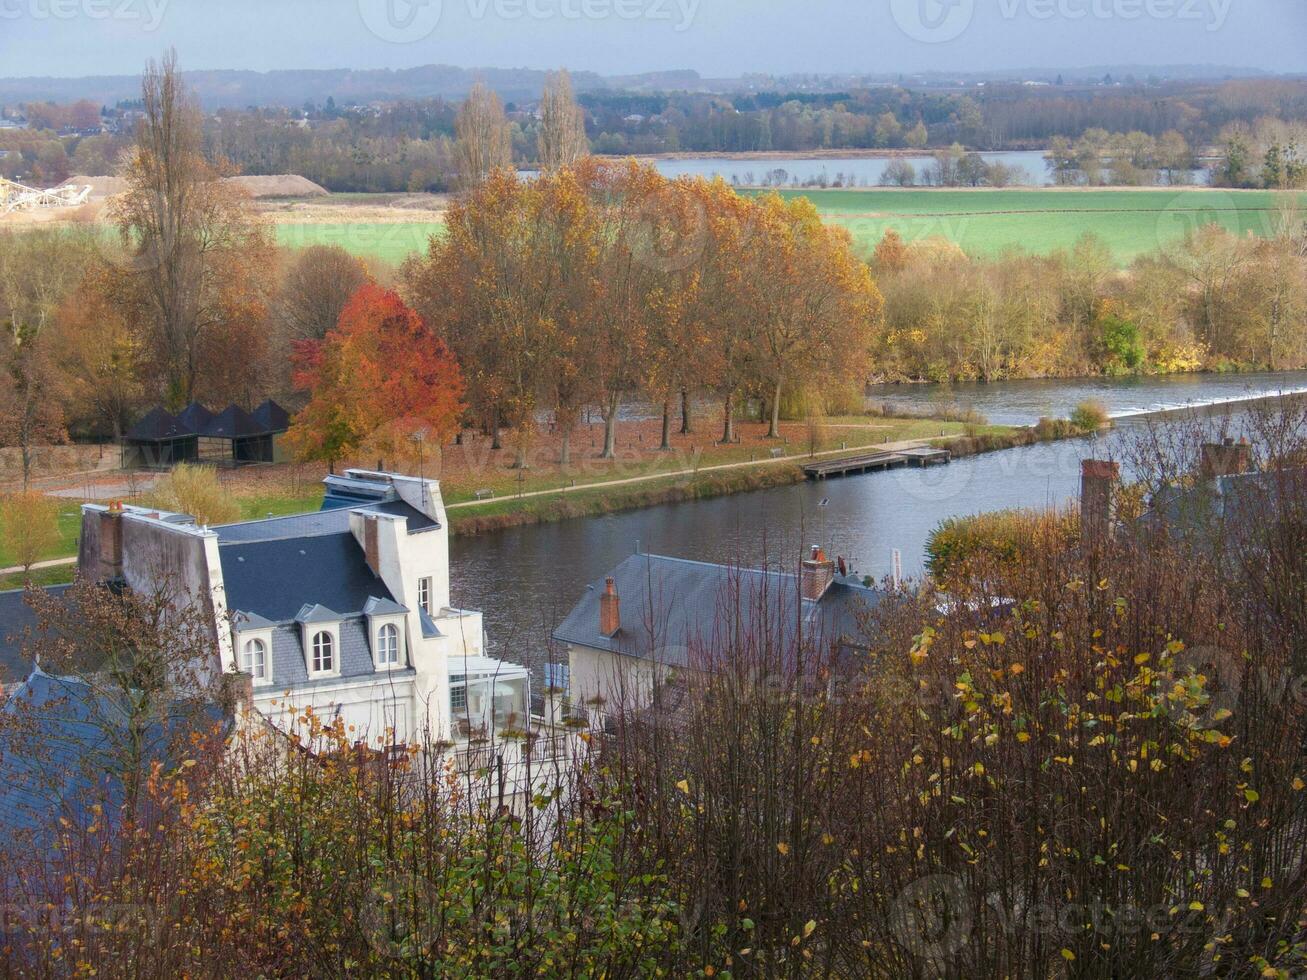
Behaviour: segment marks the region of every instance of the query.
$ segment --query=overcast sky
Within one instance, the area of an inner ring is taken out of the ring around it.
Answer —
[[[1307,0],[416,0],[75,0],[0,0],[0,76],[132,74],[168,46],[176,46],[183,69],[398,68],[435,63],[475,66],[590,69],[606,75],[690,67],[712,77],[750,72],[865,72],[1062,67],[1108,64],[1214,64],[1307,73]]]

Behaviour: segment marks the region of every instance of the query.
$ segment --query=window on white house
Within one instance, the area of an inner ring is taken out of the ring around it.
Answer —
[[[466,711],[467,705],[466,675],[451,675],[450,706],[452,712]]]
[[[323,631],[314,635],[312,642],[312,672],[328,672],[334,670],[334,642],[331,633]]]
[[[242,671],[251,675],[254,680],[264,680],[267,676],[267,646],[261,639],[251,639],[244,644],[242,655]]]
[[[397,665],[399,661],[399,632],[394,624],[385,624],[377,631],[377,663],[381,666]]]
[[[429,616],[435,614],[432,605],[433,598],[432,593],[432,579],[428,577],[419,578],[418,585],[418,604],[421,609],[426,612]]]

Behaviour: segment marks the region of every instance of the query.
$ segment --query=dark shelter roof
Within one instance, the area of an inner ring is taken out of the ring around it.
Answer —
[[[236,405],[230,405],[200,429],[199,434],[206,437],[233,439],[261,434],[263,431],[254,419]]]
[[[280,432],[285,431],[289,428],[290,418],[286,410],[274,401],[270,399],[262,403],[251,413],[251,417],[261,426],[264,432]]]
[[[270,398],[250,413],[233,404],[216,414],[198,402],[193,402],[175,416],[156,406],[126,433],[126,440],[130,442],[158,442],[198,436],[214,438],[235,439],[284,432],[289,426],[289,413]]]
[[[194,435],[194,431],[187,429],[179,420],[159,407],[153,409],[126,433],[126,440],[139,442],[164,441]]]
[[[193,402],[176,416],[178,424],[188,433],[199,433],[213,418],[213,412],[197,402]]]

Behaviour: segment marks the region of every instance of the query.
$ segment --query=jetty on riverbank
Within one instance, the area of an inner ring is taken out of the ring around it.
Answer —
[[[810,463],[804,466],[804,473],[809,479],[818,480],[847,475],[908,466],[923,467],[946,464],[951,460],[950,450],[928,446],[918,447],[888,451],[883,450],[865,454]]]

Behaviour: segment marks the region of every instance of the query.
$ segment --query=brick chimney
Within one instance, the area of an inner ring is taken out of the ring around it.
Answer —
[[[366,515],[363,519],[363,545],[366,563],[376,576],[380,577],[379,545],[378,530],[378,519],[372,515]]]
[[[1225,438],[1221,444],[1214,443],[1202,445],[1201,472],[1202,479],[1210,481],[1222,476],[1236,475],[1250,472],[1252,468],[1252,459],[1251,446],[1245,438],[1237,443],[1231,438]]]
[[[98,540],[98,558],[97,581],[106,581],[121,577],[123,568],[123,543],[122,532],[123,506],[121,501],[115,499],[99,515]]]
[[[1111,461],[1087,459],[1082,461],[1080,504],[1082,541],[1088,544],[1103,542],[1111,534],[1113,488],[1119,477],[1119,464]]]
[[[810,557],[801,561],[800,581],[801,598],[812,600],[819,600],[833,580],[835,572],[835,562],[829,559],[819,546],[813,545],[811,551]]]
[[[610,637],[617,633],[621,627],[620,614],[620,598],[616,590],[614,581],[612,577],[607,577],[604,591],[600,596],[600,635]]]

